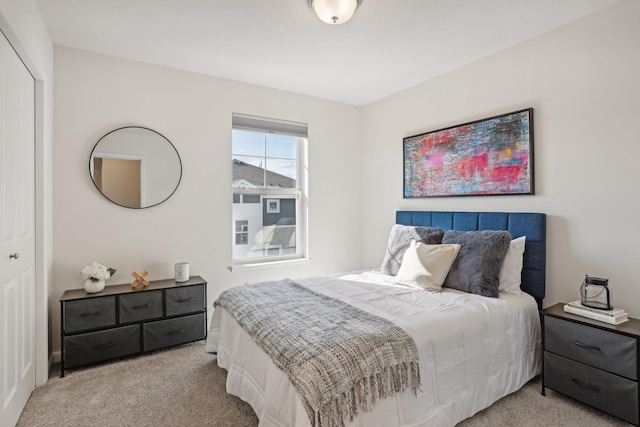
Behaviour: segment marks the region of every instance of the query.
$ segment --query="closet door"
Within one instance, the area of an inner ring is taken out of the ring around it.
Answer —
[[[35,212],[34,171],[35,81],[5,37],[0,32],[0,427],[14,426],[35,386]]]

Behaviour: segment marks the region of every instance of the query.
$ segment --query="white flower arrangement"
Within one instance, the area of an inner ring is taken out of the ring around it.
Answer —
[[[91,263],[93,264],[87,266],[83,268],[81,272],[84,279],[90,280],[93,282],[103,281],[109,279],[116,271],[117,269],[109,268],[96,262]]]

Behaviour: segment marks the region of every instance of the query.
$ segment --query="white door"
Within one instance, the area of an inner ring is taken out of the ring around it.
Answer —
[[[0,427],[14,426],[35,386],[35,238],[34,171],[35,81],[1,32],[0,34]]]

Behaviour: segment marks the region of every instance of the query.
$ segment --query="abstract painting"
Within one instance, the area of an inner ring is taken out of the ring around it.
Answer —
[[[534,194],[533,165],[533,108],[522,110],[409,137],[403,139],[404,164],[404,198],[413,198],[455,196]]]

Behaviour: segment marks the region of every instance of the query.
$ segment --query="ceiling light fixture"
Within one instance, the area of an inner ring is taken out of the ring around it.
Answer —
[[[307,0],[308,4],[314,11],[320,20],[326,23],[334,25],[345,23],[352,17],[355,11],[363,1],[361,0]]]

